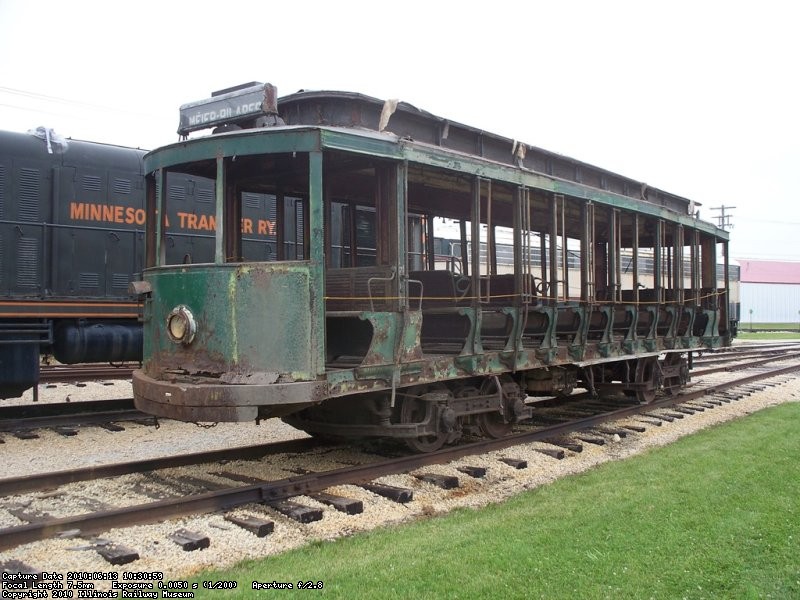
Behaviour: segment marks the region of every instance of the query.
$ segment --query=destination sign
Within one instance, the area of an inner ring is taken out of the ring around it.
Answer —
[[[252,119],[262,115],[277,114],[276,88],[268,83],[259,83],[255,85],[213,96],[208,99],[182,105],[180,109],[180,119],[178,134],[182,135],[223,124]]]

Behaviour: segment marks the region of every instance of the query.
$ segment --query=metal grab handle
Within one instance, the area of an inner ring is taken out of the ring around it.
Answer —
[[[389,282],[394,280],[396,276],[396,271],[394,267],[392,267],[392,273],[390,277],[372,277],[368,279],[367,283],[368,293],[370,305],[370,310],[374,313],[374,306],[372,290],[372,283],[375,281]]]
[[[456,294],[457,301],[461,301],[465,299],[470,292],[471,288],[471,279],[464,277],[455,279],[453,288]]]
[[[422,301],[424,294],[424,285],[422,281],[414,279],[407,279],[409,286],[413,283],[418,285],[420,289],[418,305],[418,311],[421,311],[422,305]]]

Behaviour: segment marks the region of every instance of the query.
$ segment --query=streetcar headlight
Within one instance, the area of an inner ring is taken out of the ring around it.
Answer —
[[[196,322],[192,313],[189,308],[183,305],[179,305],[172,310],[169,314],[166,321],[166,327],[168,335],[173,342],[188,345],[193,341],[196,333]]]

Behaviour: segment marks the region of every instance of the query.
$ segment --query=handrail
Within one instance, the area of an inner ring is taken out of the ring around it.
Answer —
[[[370,310],[374,312],[374,303],[372,291],[372,283],[375,281],[379,281],[390,282],[394,280],[397,274],[396,268],[391,266],[391,277],[370,277],[367,282],[367,289],[369,298],[370,306]]]

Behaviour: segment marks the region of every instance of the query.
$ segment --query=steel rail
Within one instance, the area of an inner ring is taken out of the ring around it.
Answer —
[[[543,440],[658,408],[663,408],[757,381],[800,370],[798,364],[714,385],[694,392],[667,397],[647,404],[634,406],[529,432],[516,434],[499,439],[482,441],[440,450],[432,453],[397,458],[370,464],[287,478],[275,481],[243,486],[122,508],[0,529],[0,550],[51,537],[63,531],[78,529],[83,536],[98,533],[113,528],[134,526],[188,515],[229,509],[249,503],[273,502],[294,496],[318,492],[332,486],[365,482],[382,476],[405,472],[421,467],[448,462],[471,455],[505,449],[511,446]]]
[[[117,367],[105,365],[101,366],[43,366],[40,371],[40,382],[70,382],[87,380],[99,378],[102,379],[131,379],[134,367]]]
[[[0,432],[66,427],[78,427],[84,425],[92,425],[122,421],[142,420],[147,419],[155,421],[154,417],[135,409],[132,398],[131,399],[108,400],[6,407],[0,407]]]
[[[697,358],[692,359],[693,365],[700,366],[715,364],[720,364],[729,362],[742,361],[750,358],[765,357],[777,357],[790,355],[790,349],[778,349],[774,350],[769,350],[746,352],[738,353],[735,355],[711,355],[707,357]]]
[[[124,398],[120,399],[92,400],[69,402],[61,402],[0,406],[0,422],[11,419],[23,419],[97,412],[134,410],[134,403],[133,398]]]
[[[721,372],[730,372],[756,366],[778,361],[791,359],[800,357],[800,352],[795,352],[793,353],[771,357],[759,360],[749,362],[743,365],[742,364],[696,370],[691,371],[691,376],[698,376]]]
[[[82,413],[67,415],[57,415],[42,417],[35,417],[16,419],[9,419],[0,421],[0,430],[5,432],[49,428],[66,427],[125,421],[149,419],[155,421],[155,417],[137,410],[120,410],[116,411],[104,411],[88,413]]]
[[[311,437],[286,441],[233,448],[140,460],[97,466],[0,479],[0,497],[30,492],[72,483],[145,472],[225,460],[252,459],[274,454],[311,451],[322,444]]]
[[[747,343],[731,346],[725,346],[711,349],[701,348],[692,349],[691,351],[703,354],[715,355],[726,354],[734,354],[738,352],[745,352],[757,349],[766,349],[784,346],[791,347],[796,347],[800,344],[800,340],[786,340],[784,341],[776,341],[760,343]]]

